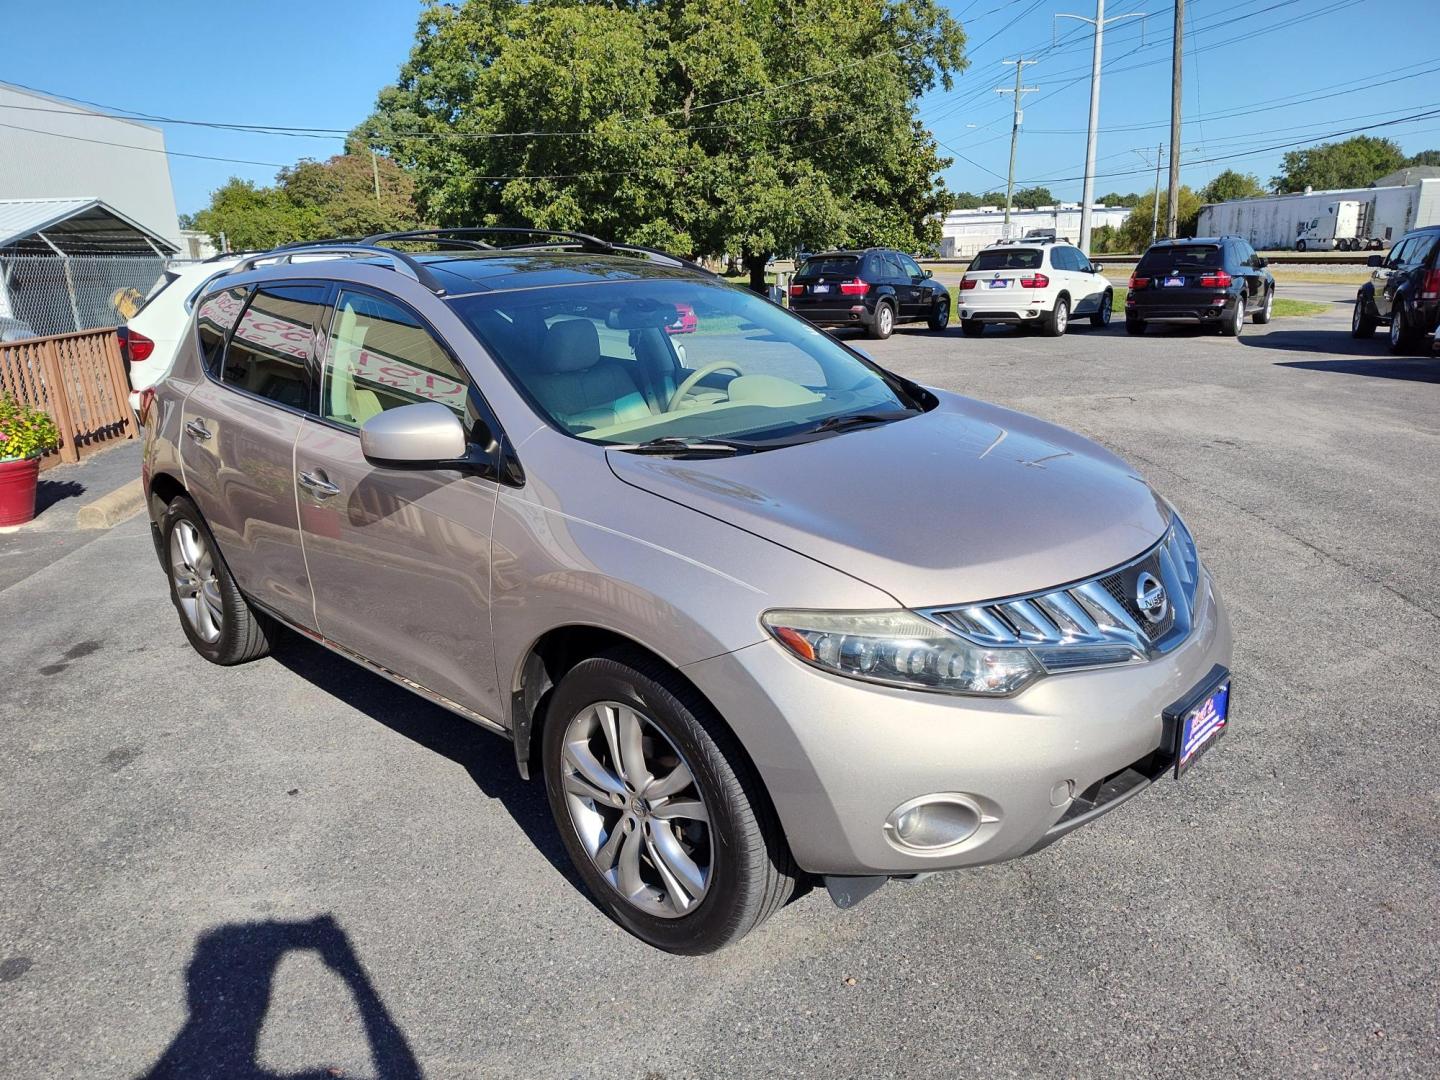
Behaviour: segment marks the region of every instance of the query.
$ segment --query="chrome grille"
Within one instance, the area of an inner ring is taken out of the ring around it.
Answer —
[[[1192,539],[1178,516],[1161,542],[1125,565],[1080,582],[1047,591],[975,604],[931,609],[920,613],[982,646],[1028,648],[1047,670],[1054,672],[1108,664],[1143,661],[1171,650],[1189,635],[1198,581],[1198,559]],[[1153,620],[1140,610],[1136,597],[1136,581],[1146,572],[1164,585],[1167,601],[1165,613]]]

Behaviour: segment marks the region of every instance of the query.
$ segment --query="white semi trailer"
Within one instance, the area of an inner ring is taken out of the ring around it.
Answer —
[[[1298,222],[1294,246],[1297,252],[1315,251],[1380,249],[1384,245],[1379,238],[1370,236],[1370,222],[1373,218],[1372,205],[1368,202],[1341,199],[1322,203],[1317,207],[1315,216]]]

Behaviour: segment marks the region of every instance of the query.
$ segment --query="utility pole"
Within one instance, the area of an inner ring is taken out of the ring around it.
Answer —
[[[995,92],[1002,94],[1014,93],[1014,108],[1007,184],[1006,203],[1003,227],[1003,231],[1006,238],[1010,235],[1010,220],[1012,208],[1016,155],[1019,131],[1023,120],[1022,95],[1026,93],[1037,92],[1038,87],[1022,87],[1022,72],[1024,67],[1036,61],[1032,59],[1019,58],[1013,61],[1009,60],[1002,61],[1006,65],[1013,64],[1016,68],[1016,79],[1014,88],[996,88]]]
[[[1181,140],[1182,76],[1184,0],[1174,0],[1174,25],[1172,55],[1172,90],[1167,218],[1167,237],[1175,238],[1178,231],[1179,149]]]
[[[1094,33],[1088,132],[1081,205],[1079,248],[1089,255],[1091,240],[1091,205],[1093,201],[1095,162],[1097,149],[1103,33],[1106,24],[1130,18],[1146,18],[1144,13],[1133,13],[1104,18],[1104,0],[1096,0],[1096,13],[1094,19],[1072,14],[1058,14],[1054,18],[1067,18],[1091,24],[1094,28]]]
[[[1164,154],[1164,147],[1162,143],[1157,149],[1155,168],[1155,180],[1153,192],[1152,221],[1151,244],[1157,240],[1158,224],[1159,192],[1160,172]],[[1132,152],[1137,154],[1148,167],[1149,162],[1147,153],[1134,148]]]

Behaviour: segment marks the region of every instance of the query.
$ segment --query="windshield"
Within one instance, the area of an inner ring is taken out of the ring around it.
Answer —
[[[1221,255],[1219,247],[1214,245],[1186,245],[1151,248],[1142,258],[1136,272],[1161,273],[1172,270],[1216,268],[1221,265]]]
[[[1041,267],[1043,259],[1042,250],[1030,248],[1004,248],[981,251],[974,258],[968,269],[972,271],[981,271],[1015,269],[1037,269]]]
[[[919,409],[901,382],[856,357],[819,330],[751,292],[722,284],[690,279],[639,279],[586,285],[517,290],[458,298],[451,303],[515,384],[556,428],[580,438],[609,445],[646,443],[655,440],[781,440],[800,433],[843,430],[844,424],[818,425],[834,417],[879,416],[881,421]]]

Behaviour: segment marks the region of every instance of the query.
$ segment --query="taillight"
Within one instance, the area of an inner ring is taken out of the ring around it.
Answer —
[[[121,327],[116,331],[122,354],[129,362],[133,363],[146,360],[154,351],[155,344],[153,340],[140,333],[125,327]]]
[[[850,296],[863,296],[869,289],[869,283],[859,278],[850,281],[839,283],[840,294]]]
[[[1020,284],[1022,288],[1031,289],[1043,289],[1049,286],[1049,277],[1041,273],[1037,273],[1030,277],[1025,277],[1020,279]]]
[[[789,295],[793,297],[803,296],[805,291],[805,285],[793,284],[789,288]]]
[[[1211,288],[1227,288],[1231,286],[1233,278],[1226,272],[1222,270],[1217,272],[1202,275],[1199,280],[1200,287]]]
[[[1142,290],[1148,287],[1151,279],[1147,277],[1135,276],[1131,276],[1129,283],[1129,290]]]
[[[1421,287],[1421,298],[1428,300],[1440,298],[1440,268],[1427,271]]]
[[[960,286],[961,291],[968,290],[976,288],[978,283],[977,279],[972,279],[967,277],[962,279]]]

